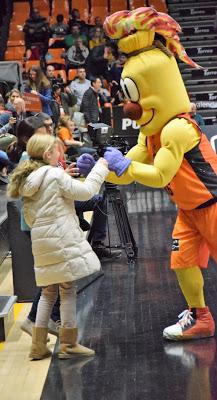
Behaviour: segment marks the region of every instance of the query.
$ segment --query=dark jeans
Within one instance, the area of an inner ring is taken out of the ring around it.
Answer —
[[[99,241],[103,242],[106,237],[106,224],[107,220],[106,213],[106,199],[104,195],[99,194],[94,196],[89,200],[85,201],[75,201],[75,206],[76,212],[78,216],[83,214],[83,212],[89,211],[93,211],[93,216],[92,227],[91,229],[93,233],[92,242]],[[41,294],[41,288],[39,288],[37,293],[33,301],[31,309],[28,318],[33,322],[35,322],[36,318],[38,304]],[[60,320],[60,299],[58,295],[58,298],[52,309],[51,318],[55,322]]]

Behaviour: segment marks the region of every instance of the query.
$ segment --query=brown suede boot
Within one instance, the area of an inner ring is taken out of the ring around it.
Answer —
[[[77,355],[84,356],[93,356],[95,353],[95,351],[81,345],[77,343],[77,336],[78,332],[77,328],[68,328],[60,327],[59,332],[59,337],[60,343],[58,357],[61,359],[65,359],[70,358]]]
[[[32,343],[31,350],[29,356],[32,360],[39,360],[50,356],[52,353],[48,348],[46,344],[47,344],[47,339],[48,329],[46,328],[40,327],[36,327],[34,326],[32,330]]]

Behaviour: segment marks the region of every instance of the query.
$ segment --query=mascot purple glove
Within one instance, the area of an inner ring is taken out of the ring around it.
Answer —
[[[85,153],[78,157],[77,162],[77,167],[78,167],[80,172],[83,176],[87,176],[94,166],[95,165],[95,161],[92,155]]]
[[[131,162],[131,160],[124,157],[122,153],[117,149],[112,147],[108,147],[105,152],[103,156],[106,160],[108,162],[108,166],[109,170],[115,172],[117,176],[121,176],[125,171],[127,169]]]

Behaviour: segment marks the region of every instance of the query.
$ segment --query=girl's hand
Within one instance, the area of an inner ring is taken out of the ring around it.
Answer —
[[[72,163],[69,165],[68,166],[65,170],[65,172],[67,172],[70,176],[74,177],[78,177],[80,174],[79,168],[77,167],[75,162],[73,163]]]
[[[100,157],[98,161],[97,162],[97,163],[102,164],[107,167],[108,167],[108,162],[106,161],[107,160],[102,157]]]
[[[36,94],[37,96],[38,92],[34,90],[31,90],[32,95],[33,94]]]

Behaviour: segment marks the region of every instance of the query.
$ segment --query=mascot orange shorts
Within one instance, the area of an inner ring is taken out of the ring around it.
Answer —
[[[173,242],[171,256],[171,269],[180,269],[194,266],[198,266],[202,268],[207,268],[209,256],[209,253],[217,263],[217,203],[215,203],[208,207],[199,209],[189,210],[179,210],[172,236]]]

